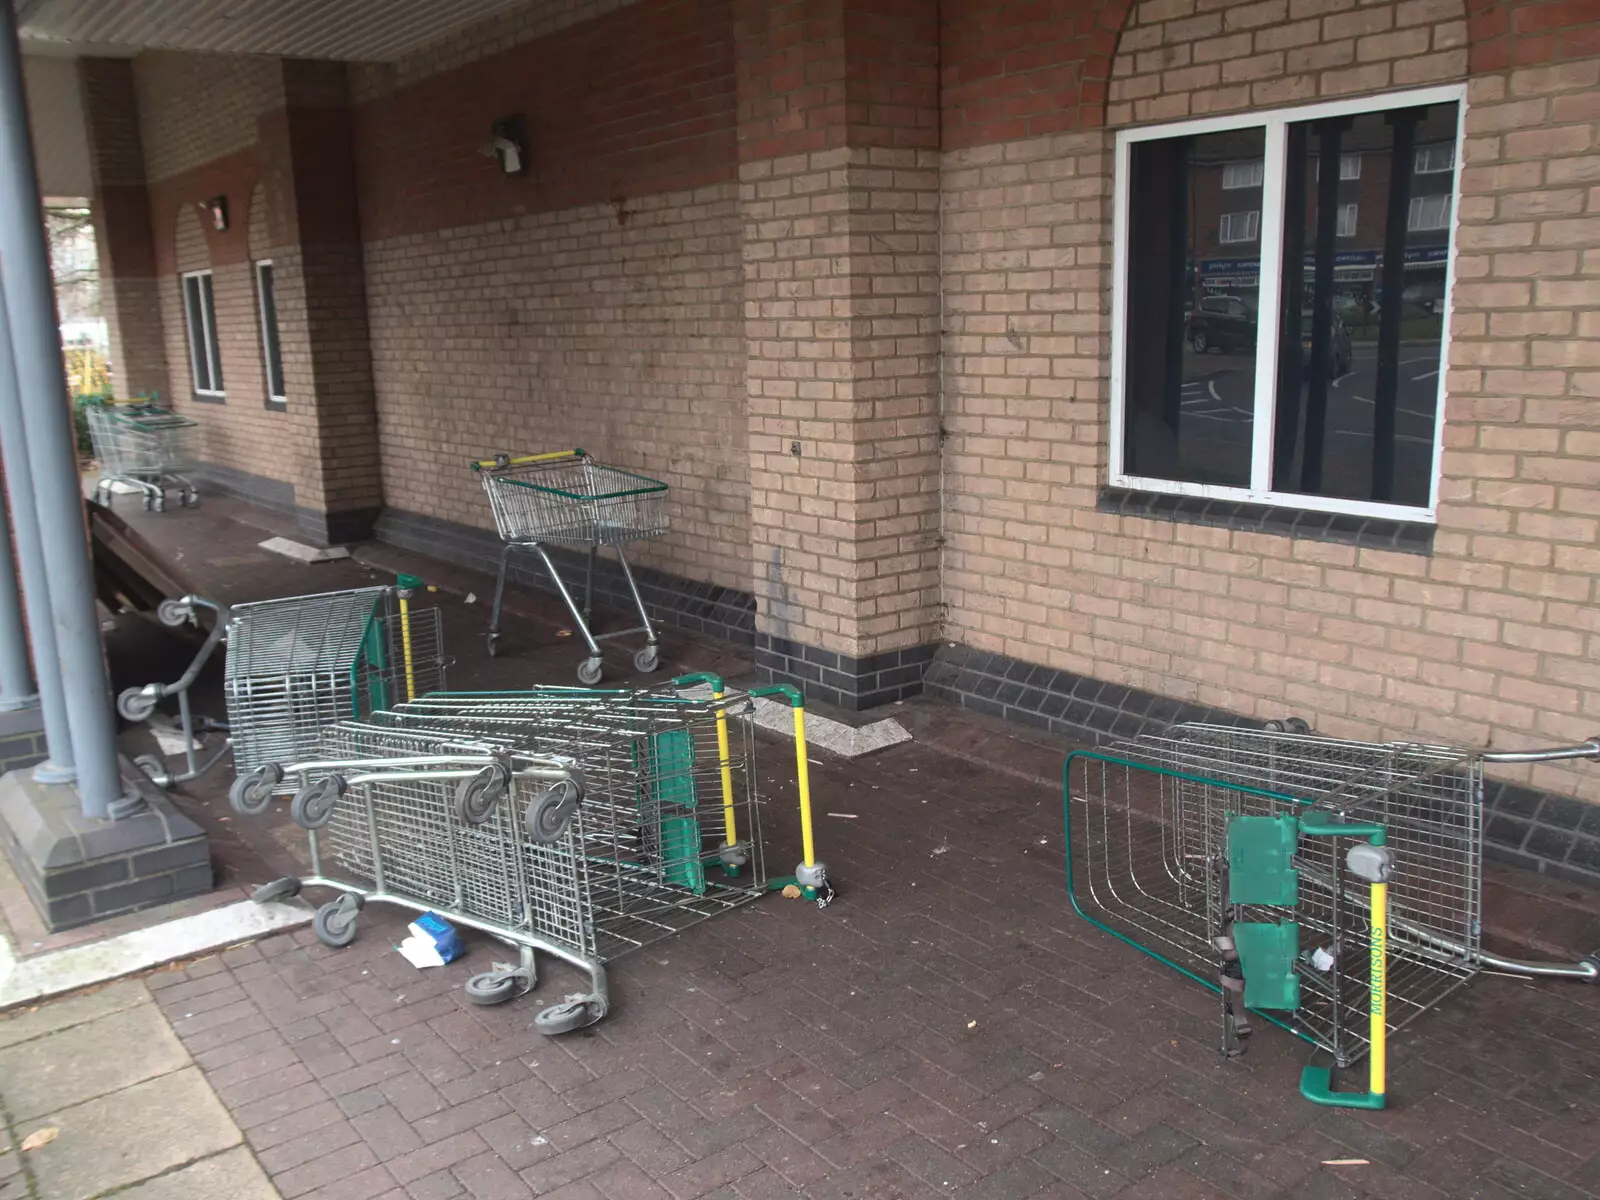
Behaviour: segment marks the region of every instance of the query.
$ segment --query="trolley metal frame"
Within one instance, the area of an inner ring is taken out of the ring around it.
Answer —
[[[240,812],[255,812],[289,778],[296,787],[290,815],[310,834],[311,875],[264,885],[257,898],[274,899],[310,886],[332,887],[341,895],[318,910],[317,934],[330,946],[350,942],[360,905],[371,899],[439,914],[518,947],[520,961],[471,976],[465,990],[476,1003],[498,1003],[536,984],[534,951],[543,950],[588,972],[592,987],[540,1012],[535,1025],[551,1035],[599,1020],[608,1008],[604,966],[634,950],[791,885],[824,902],[831,892],[811,844],[809,778],[798,778],[805,857],[793,875],[774,880],[766,875],[752,693],[730,694],[718,677],[692,674],[661,688],[636,691],[546,688],[524,692],[436,693],[324,730],[318,760],[262,768],[238,779],[229,797]],[[793,689],[764,688],[759,693],[789,698],[797,719],[797,765],[805,760],[803,709]]]
[[[1575,746],[1516,753],[1475,752],[1447,746],[1346,741],[1315,736],[1301,721],[1274,729],[1192,724],[1069,755],[1062,773],[1069,897],[1076,911],[1091,923],[1217,992],[1226,994],[1217,940],[1237,913],[1230,908],[1227,888],[1228,824],[1238,816],[1292,816],[1322,824],[1383,827],[1395,863],[1387,891],[1386,965],[1383,992],[1387,1033],[1401,1029],[1486,967],[1522,974],[1600,980],[1600,955],[1570,964],[1525,962],[1488,953],[1481,948],[1482,793],[1485,764],[1600,757],[1600,738]],[[1372,901],[1363,882],[1352,877],[1331,838],[1307,838],[1298,846],[1299,924],[1311,936],[1297,968],[1301,1006],[1290,1015],[1258,1014],[1329,1053],[1337,1067],[1348,1067],[1367,1053],[1372,1037],[1368,1021],[1374,1002],[1366,966],[1374,946]]]
[[[145,510],[164,512],[167,489],[181,489],[181,503],[185,508],[197,505],[200,498],[192,483],[180,472],[196,460],[190,443],[198,427],[197,422],[149,402],[87,404],[84,409],[94,451],[102,470],[96,486],[96,502],[108,505],[113,484],[120,483],[140,491]]]
[[[203,644],[178,680],[125,689],[118,697],[118,713],[133,723],[150,719],[161,700],[177,696],[183,748],[183,770],[170,770],[164,756],[141,755],[134,761],[159,787],[171,787],[204,775],[232,750],[237,772],[246,773],[265,762],[304,757],[315,751],[322,728],[340,720],[355,718],[444,685],[445,660],[439,611],[432,609],[412,610],[412,600],[425,586],[419,578],[402,574],[394,584],[227,606],[196,595],[161,602],[157,618],[170,627],[199,623],[201,613],[211,613],[211,627]],[[188,692],[219,646],[228,646],[224,684],[227,720],[217,721],[193,715]],[[228,733],[222,745],[207,756],[200,751],[200,735],[214,730]]]
[[[514,552],[536,554],[569,611],[590,653],[577,669],[579,682],[588,686],[599,682],[604,672],[600,642],[643,632],[646,644],[634,654],[634,668],[646,674],[660,666],[658,640],[622,545],[663,536],[669,529],[666,483],[600,464],[580,448],[518,457],[502,454],[470,462],[488,496],[498,532],[505,543],[500,556],[486,649],[492,657],[498,650],[500,619],[508,565]],[[639,617],[639,625],[596,635],[591,628],[595,563],[601,546],[613,548]],[[550,546],[569,546],[588,550],[581,609],[546,548]]]

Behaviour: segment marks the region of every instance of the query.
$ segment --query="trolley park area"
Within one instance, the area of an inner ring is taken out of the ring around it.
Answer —
[[[773,893],[616,960],[604,1019],[556,1038],[537,1031],[537,1012],[591,986],[571,967],[540,954],[537,990],[493,1007],[470,1003],[463,982],[514,954],[469,930],[463,959],[420,971],[395,952],[413,913],[368,904],[347,948],[328,948],[306,926],[152,972],[143,981],[281,1196],[423,1198],[552,1196],[564,1200],[984,1197],[1364,1196],[1569,1197],[1600,1195],[1600,989],[1571,979],[1529,980],[1490,970],[1444,992],[1388,1047],[1389,1101],[1383,1112],[1319,1107],[1297,1097],[1303,1066],[1329,1059],[1281,1028],[1258,1028],[1246,1056],[1223,1058],[1218,995],[1082,919],[1066,890],[1060,768],[1069,746],[935,703],[913,699],[891,710],[913,739],[855,760],[809,753],[818,852],[839,892],[827,907]],[[493,581],[373,542],[347,560],[305,565],[261,549],[260,513],[222,499],[154,515],[122,496],[116,511],[195,591],[230,605],[383,583],[405,571],[435,584],[451,691],[496,691],[572,681],[572,621],[554,594],[509,589],[498,656],[483,648]],[[280,798],[255,818],[229,807],[230,763],[174,789],[172,796],[210,834],[218,890],[180,912],[242,899],[257,883],[306,871],[306,837]],[[1594,895],[1486,863],[1483,882],[1484,945],[1504,953],[1567,959],[1600,941]],[[769,875],[787,874],[800,851],[792,741],[758,730],[752,760]],[[116,689],[174,677],[195,647],[146,616],[123,616],[106,636]],[[637,677],[622,650],[608,654],[606,687],[648,685],[669,674],[717,673],[735,694],[752,679],[739,649],[666,627],[659,673]],[[37,934],[14,888],[0,904],[25,955],[90,935]],[[213,661],[191,691],[196,713],[222,711],[221,672]],[[1134,851],[1107,838],[1077,869],[1114,881],[1116,861]],[[149,729],[133,723],[121,735],[128,756],[152,750]],[[1112,894],[1078,879],[1084,911]],[[1358,1058],[1340,1086],[1359,1088],[1366,1066]],[[599,613],[600,630],[627,618]]]

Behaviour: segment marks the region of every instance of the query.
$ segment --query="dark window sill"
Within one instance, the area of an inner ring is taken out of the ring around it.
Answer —
[[[1432,555],[1435,526],[1428,523],[1321,512],[1253,503],[1108,487],[1099,493],[1097,511],[1352,545],[1359,547],[1425,555]]]
[[[196,392],[192,392],[192,399],[194,403],[205,404],[221,405],[226,403],[226,398],[225,394],[211,394]]]
[[[267,411],[274,412],[287,412],[287,406],[286,400],[272,398],[268,398],[264,403],[264,407]]]

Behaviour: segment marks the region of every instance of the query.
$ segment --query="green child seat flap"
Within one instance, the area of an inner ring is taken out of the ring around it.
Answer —
[[[1251,905],[1294,906],[1298,904],[1298,870],[1291,864],[1298,845],[1299,823],[1293,816],[1258,816],[1236,815],[1229,819],[1227,834],[1229,903]]]
[[[694,774],[695,749],[691,731],[678,729],[648,735],[641,744],[635,743],[634,758],[639,775],[635,799],[642,812],[649,812],[652,806],[663,813],[671,809],[694,810],[697,806]]]
[[[693,814],[663,818],[661,825],[662,870],[665,882],[686,888],[696,895],[703,895],[707,889],[704,866],[701,861],[701,834],[698,820]]]
[[[1244,1001],[1247,1006],[1258,1009],[1293,1010],[1299,1008],[1300,988],[1295,966],[1299,951],[1299,925],[1295,921],[1280,922],[1234,922],[1231,930],[1245,982]]]

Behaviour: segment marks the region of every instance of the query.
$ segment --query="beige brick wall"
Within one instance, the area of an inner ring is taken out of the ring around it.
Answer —
[[[977,647],[1259,717],[1303,713],[1324,733],[1352,737],[1411,737],[1497,747],[1580,739],[1600,727],[1600,550],[1600,340],[1600,92],[1600,61],[1588,60],[1471,81],[1438,532],[1432,557],[1102,514],[1094,502],[1107,477],[1111,133],[1092,132],[949,152],[944,159],[946,599],[949,636]],[[1120,58],[1112,109],[1119,118],[1155,119],[1440,79],[1460,13],[1431,3],[1192,4],[1163,0],[1141,6]],[[1282,48],[1282,66],[1248,81],[1224,75],[1262,52],[1264,36],[1320,19],[1319,40]],[[1600,779],[1591,768],[1554,765],[1498,772],[1552,790],[1600,799]],[[1178,89],[1201,57],[1217,56],[1170,107],[1137,93],[1147,79]],[[1310,49],[1337,45],[1323,68],[1309,68]],[[1226,49],[1214,44],[1228,35],[1255,39]],[[1405,58],[1381,53],[1394,45],[1414,48]]]
[[[732,184],[597,206],[367,243],[366,276],[386,501],[394,508],[493,529],[486,498],[466,462],[485,453],[581,446],[603,460],[668,482],[672,490],[672,534],[641,546],[630,557],[677,574],[742,589],[749,588],[749,500],[737,198]]]
[[[173,406],[202,424],[203,460],[280,481],[296,482],[296,457],[285,453],[286,424],[284,415],[264,408],[265,384],[253,274],[250,263],[212,264],[198,210],[189,206],[178,213],[175,245],[178,274],[163,277],[160,283],[167,358],[173,390]],[[225,396],[222,405],[194,400],[181,283],[182,272],[211,268]]]
[[[134,73],[148,180],[156,182],[253,145],[257,140],[257,120],[261,114],[284,105],[280,60],[262,57],[158,52],[147,52],[134,59]]]
[[[932,151],[842,149],[744,164],[741,172],[751,467],[751,540],[763,632],[860,657],[928,642],[938,632],[938,155]]]

